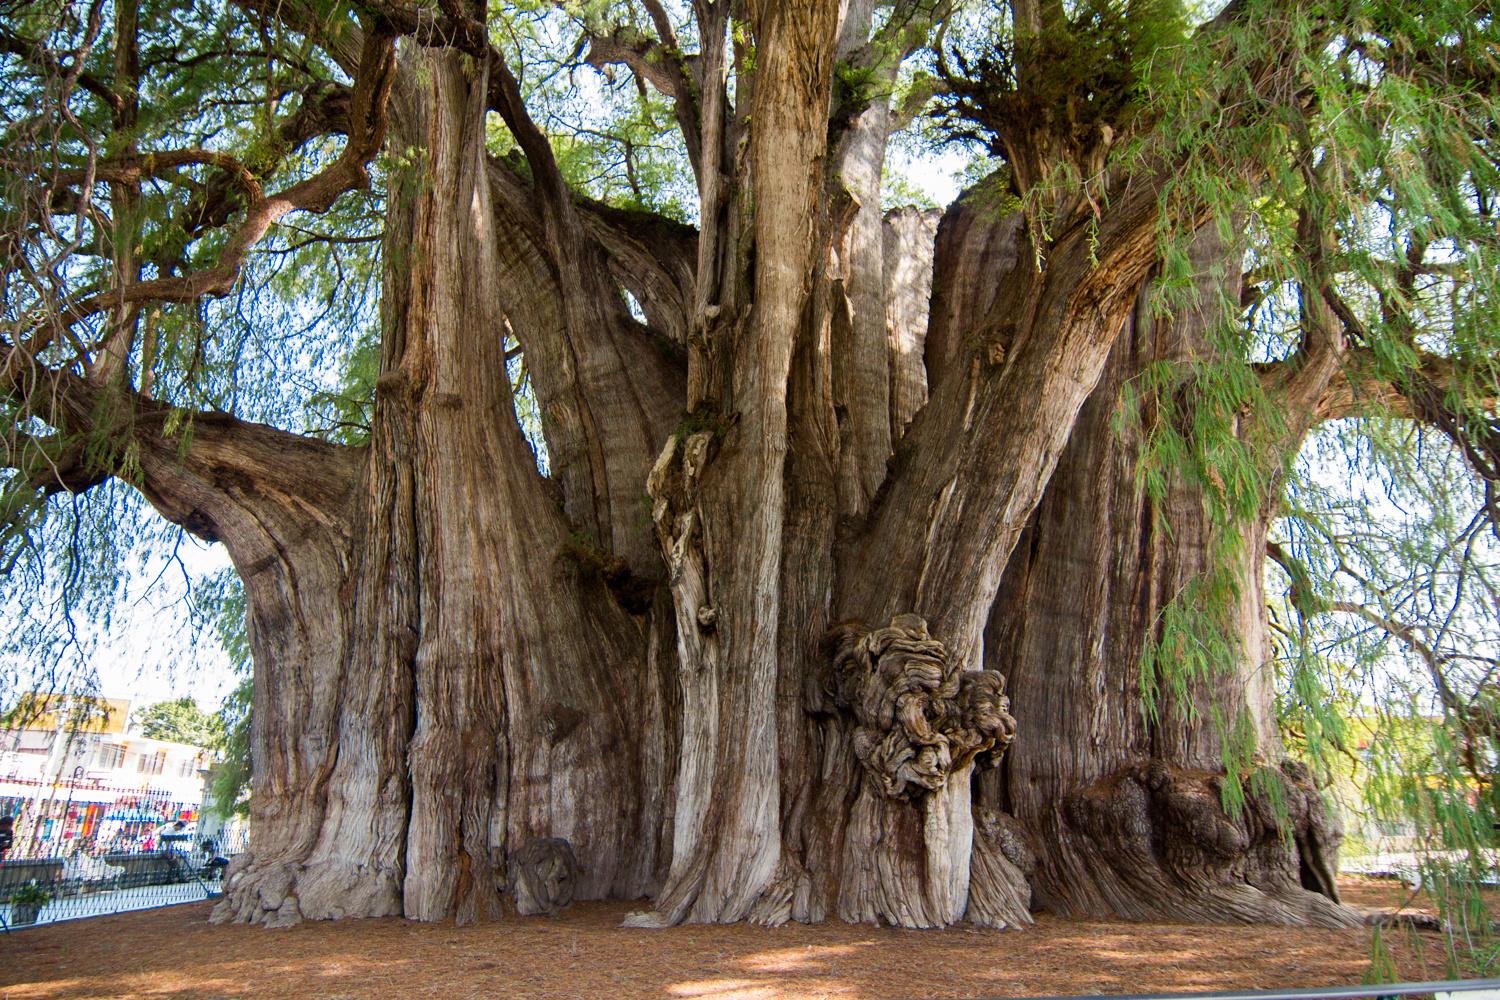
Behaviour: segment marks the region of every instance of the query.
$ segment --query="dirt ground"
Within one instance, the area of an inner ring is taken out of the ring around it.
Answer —
[[[689,926],[653,931],[620,929],[621,918],[640,904],[601,902],[576,904],[557,919],[512,917],[495,924],[461,927],[386,919],[303,924],[285,931],[209,925],[207,902],[41,926],[0,935],[0,999],[261,997],[291,1000],[392,1000],[396,998],[699,998],[721,999],[1011,997],[1287,988],[1358,984],[1369,963],[1369,931],[1131,923],[1103,920],[1071,921],[1040,915],[1036,926],[1019,932],[978,930],[962,924],[942,931],[913,931],[829,922],[813,926]],[[1444,978],[1436,934],[1405,930],[1391,935],[1403,980],[1420,981]],[[1412,896],[1394,882],[1351,879],[1343,883],[1348,902],[1393,908]]]

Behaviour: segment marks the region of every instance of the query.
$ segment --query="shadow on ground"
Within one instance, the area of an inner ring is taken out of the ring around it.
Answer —
[[[910,931],[830,922],[810,927],[693,926],[651,931],[620,929],[622,917],[639,903],[578,903],[559,918],[511,918],[496,924],[462,927],[387,919],[303,924],[285,931],[207,925],[207,902],[51,925],[0,936],[0,999],[257,997],[320,1000],[390,1000],[403,997],[630,998],[642,997],[768,1000],[779,998],[997,997],[1288,988],[1358,983],[1368,964],[1367,931],[1068,921],[1046,916],[1025,931],[988,931],[961,925],[941,931]],[[1411,941],[1395,942],[1404,979],[1429,978]]]

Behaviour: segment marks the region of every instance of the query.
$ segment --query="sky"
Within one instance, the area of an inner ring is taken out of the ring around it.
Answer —
[[[195,644],[187,620],[185,600],[189,586],[198,586],[203,579],[230,565],[224,546],[205,544],[184,533],[176,549],[180,566],[163,555],[127,571],[125,594],[113,610],[109,627],[80,616],[78,622],[79,646],[89,652],[89,664],[97,675],[97,693],[107,697],[130,699],[132,709],[189,695],[204,709],[216,708],[238,683],[227,657],[211,637]],[[31,687],[28,680],[20,679],[21,688]]]
[[[210,640],[190,650],[182,648],[184,638],[180,607],[185,587],[181,569],[169,584],[167,573],[153,586],[144,586],[132,599],[134,605],[131,623],[99,637],[102,647],[96,661],[101,695],[131,699],[133,708],[190,695],[203,708],[217,707],[239,682],[221,649]],[[220,544],[208,545],[185,534],[177,552],[191,580],[205,577],[230,566],[227,550]]]
[[[905,174],[911,183],[927,192],[937,206],[948,206],[955,200],[962,186],[962,171],[973,157],[972,151],[949,149],[939,154],[927,153],[915,156],[899,145],[893,144],[888,153],[888,166]]]

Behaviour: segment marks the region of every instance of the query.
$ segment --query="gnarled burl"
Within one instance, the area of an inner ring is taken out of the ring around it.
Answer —
[[[835,903],[838,915],[847,921],[888,922],[911,927],[936,927],[965,917],[981,925],[1001,927],[1028,924],[1030,892],[1023,874],[976,833],[970,802],[972,769],[994,764],[1015,736],[1016,721],[1009,715],[1004,676],[996,671],[965,671],[918,614],[898,614],[883,628],[851,620],[824,635],[825,666],[819,679],[824,694],[852,725],[847,740],[861,772],[842,845],[842,879]]]
[[[843,623],[824,636],[831,662],[822,684],[840,708],[851,711],[859,723],[853,733],[854,753],[888,798],[898,798],[943,790],[951,775],[963,771],[982,754],[994,763],[1015,736],[1015,720],[1008,714],[1009,700],[1004,696],[1005,676],[993,670],[964,672],[951,660],[943,643],[931,637],[925,620],[916,614],[900,614],[885,627],[872,629],[860,622]]]

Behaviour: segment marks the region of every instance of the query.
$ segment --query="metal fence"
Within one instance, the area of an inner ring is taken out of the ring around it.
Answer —
[[[87,811],[68,806],[25,812],[13,835],[13,844],[0,863],[0,917],[6,929],[205,899],[219,893],[227,863],[245,848],[244,830],[175,803],[150,796],[130,795],[109,803],[91,804]]]

